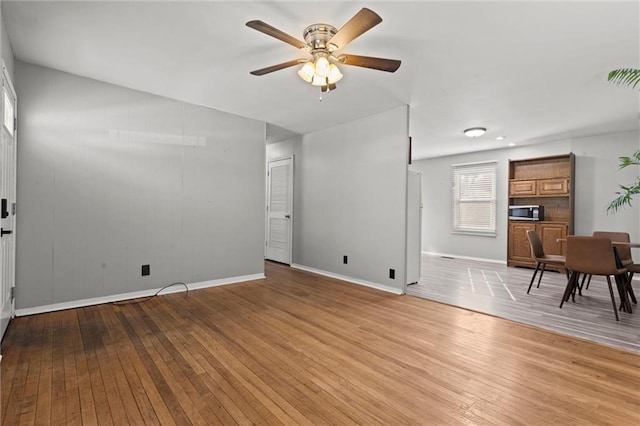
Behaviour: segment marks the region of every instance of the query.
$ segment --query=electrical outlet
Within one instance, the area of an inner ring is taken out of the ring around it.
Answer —
[[[142,265],[141,270],[142,276],[149,276],[150,274],[150,265]]]
[[[389,269],[389,278],[391,279],[395,279],[395,269]]]
[[[343,264],[348,264],[348,258],[345,254],[343,257]]]

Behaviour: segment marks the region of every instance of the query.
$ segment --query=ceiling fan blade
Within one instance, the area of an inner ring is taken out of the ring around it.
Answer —
[[[269,73],[290,67],[297,65],[305,60],[295,59],[297,60],[293,60],[275,65],[256,70],[250,72],[250,74],[258,76],[264,75]]]
[[[290,35],[285,33],[270,25],[260,20],[247,21],[246,26],[247,26],[268,35],[301,49],[307,47],[306,43]]]
[[[329,40],[328,45],[334,45],[336,50],[342,48],[350,42],[375,26],[381,22],[382,22],[382,18],[370,9],[363,8],[355,15]]]
[[[397,60],[355,55],[345,54],[338,57],[339,62],[343,64],[367,68],[389,72],[395,72],[401,65],[401,60]]]

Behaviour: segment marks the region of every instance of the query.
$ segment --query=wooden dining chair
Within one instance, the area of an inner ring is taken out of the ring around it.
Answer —
[[[575,291],[578,286],[578,276],[580,273],[600,276],[606,276],[616,321],[619,321],[618,314],[610,276],[625,275],[628,269],[617,267],[612,244],[610,239],[606,238],[582,236],[567,236],[567,244],[566,267],[571,271],[571,275],[563,296],[560,306],[561,309],[563,305]]]
[[[536,267],[527,291],[529,293],[538,271],[540,270],[540,275],[538,281],[537,288],[539,288],[542,276],[545,270],[545,266],[548,264],[553,265],[560,265],[564,267],[565,263],[565,256],[557,255],[545,255],[542,243],[537,233],[532,230],[527,230],[527,236],[530,245],[532,258],[536,261]],[[567,278],[569,277],[568,272],[565,267]]]
[[[629,233],[623,232],[597,231],[593,231],[592,237],[607,238],[611,241],[622,242],[631,242]],[[617,248],[618,254],[623,266],[633,264],[633,261],[630,247],[625,247],[619,246]]]
[[[632,280],[635,273],[639,273],[640,275],[640,264],[636,264],[634,263],[630,265],[627,265],[626,268],[628,273],[627,290],[631,299],[634,303],[637,303],[634,292],[633,291],[632,284]]]
[[[594,231],[592,235],[594,237],[607,238],[611,241],[622,242],[630,242],[630,237],[629,233],[624,232],[604,231]],[[634,263],[632,258],[631,251],[630,247],[616,247],[617,252],[620,260],[623,266],[626,267]],[[587,279],[585,288],[588,290],[591,279],[591,275],[585,275],[582,282],[581,287],[583,286],[585,278]]]

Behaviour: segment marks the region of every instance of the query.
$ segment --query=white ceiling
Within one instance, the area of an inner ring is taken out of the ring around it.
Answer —
[[[525,144],[553,141],[606,132],[639,128],[640,92],[611,85],[606,80],[607,71],[621,67],[640,68],[640,2],[586,1],[507,1],[315,2],[304,1],[166,2],[108,2],[2,1],[2,11],[16,59],[260,120],[277,125],[275,134],[307,133],[404,105],[411,105],[410,133],[414,142],[414,159],[505,147],[508,143]],[[298,78],[295,67],[256,78],[249,71],[302,56],[294,47],[246,27],[244,22],[258,18],[302,40],[302,29],[313,23],[329,23],[339,28],[362,7],[372,8],[384,21],[348,45],[343,52],[403,60],[400,68],[395,74],[342,65],[344,77],[337,90],[319,99],[319,90]],[[471,140],[461,130],[475,125],[489,128],[485,136]]]

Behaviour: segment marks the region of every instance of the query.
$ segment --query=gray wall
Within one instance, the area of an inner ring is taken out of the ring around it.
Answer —
[[[638,168],[618,171],[618,156],[630,155],[640,148],[640,139],[637,131],[594,136],[540,145],[535,145],[415,161],[410,168],[423,172],[423,214],[422,251],[427,252],[501,261],[506,261],[507,236],[508,159],[520,159],[553,155],[573,152],[576,156],[575,234],[589,235],[595,230],[617,230],[629,232],[633,241],[640,241],[640,199],[636,200],[635,207],[613,215],[606,215],[606,206],[614,198],[618,183],[631,183],[638,174]],[[450,185],[451,164],[489,160],[498,160],[497,205],[497,237],[460,235],[451,233],[451,220],[452,205]]]
[[[408,107],[402,107],[363,119],[267,146],[267,158],[274,159],[295,154],[294,207],[293,263],[402,290],[404,281],[405,263],[406,177],[408,149]],[[389,268],[396,269],[395,280],[389,279]],[[350,259],[346,266],[341,261],[344,254]]]
[[[5,63],[8,70],[10,77],[15,85],[14,61],[14,57],[8,34],[2,14],[2,9],[0,6],[0,57],[2,57]]]
[[[265,160],[264,123],[16,61],[17,87],[20,105],[18,152],[17,281],[17,309],[158,288],[176,281],[190,283],[263,273]],[[151,276],[141,277],[141,264],[151,264]]]
[[[629,156],[640,149],[640,134],[636,131],[595,136],[577,139],[573,141],[571,150],[576,156],[575,234],[589,235],[595,230],[605,230],[629,232],[631,237],[632,241],[640,241],[640,199],[637,195],[634,200],[633,208],[627,208],[616,213],[607,215],[606,206],[616,197],[615,192],[619,190],[618,185],[623,184],[627,185],[635,181],[640,174],[640,167],[634,166],[618,171],[619,156]],[[640,259],[640,251],[636,251],[636,257]]]

